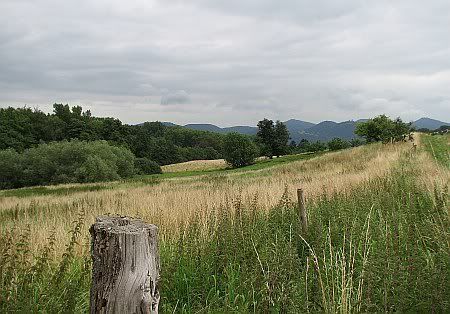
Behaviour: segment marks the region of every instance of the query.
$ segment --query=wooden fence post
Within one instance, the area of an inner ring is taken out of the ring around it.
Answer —
[[[307,233],[307,224],[308,226],[307,217],[307,213],[304,201],[303,193],[303,189],[297,189],[298,206],[299,210],[299,215],[301,223],[303,234],[306,235]]]
[[[158,309],[160,296],[158,286],[160,266],[157,239],[157,229],[155,225],[147,224],[140,220],[127,217],[117,217],[101,216],[96,218],[96,222],[90,227],[91,239],[91,252],[93,263],[92,283],[90,295],[90,313],[158,313]]]

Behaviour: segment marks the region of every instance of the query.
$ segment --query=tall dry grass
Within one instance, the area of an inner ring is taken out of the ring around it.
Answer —
[[[0,212],[2,232],[14,225],[20,229],[30,226],[32,236],[32,250],[39,250],[53,231],[58,239],[68,239],[68,231],[81,209],[86,212],[86,225],[84,231],[93,222],[95,216],[108,213],[140,217],[159,226],[162,236],[176,234],[182,225],[194,214],[206,217],[213,211],[224,208],[237,200],[245,206],[252,206],[266,211],[278,203],[285,190],[293,195],[297,188],[303,188],[310,203],[319,195],[350,191],[352,187],[369,180],[385,176],[404,152],[410,149],[409,142],[395,145],[386,145],[376,144],[328,154],[308,160],[293,162],[285,165],[254,171],[225,174],[221,173],[201,176],[167,179],[156,185],[139,187],[121,185],[117,188],[92,192],[82,192],[69,195],[50,196],[38,196],[23,198],[7,197],[0,200]],[[56,252],[63,252],[65,240],[56,243]],[[86,231],[82,235],[84,242],[88,244],[88,235]]]
[[[196,160],[180,163],[161,166],[163,173],[181,172],[186,171],[204,171],[215,170],[226,169],[228,166],[227,162],[223,159],[218,159],[216,160]]]
[[[15,229],[0,238],[0,307],[2,311],[33,312],[86,312],[89,304],[90,271],[87,228],[95,215],[107,212],[139,216],[160,226],[162,311],[166,313],[211,312],[279,312],[288,313],[324,312],[333,313],[368,312],[448,312],[450,287],[445,273],[450,264],[449,217],[446,185],[449,177],[440,164],[422,154],[422,149],[413,150],[410,142],[396,145],[374,145],[335,153],[309,160],[257,171],[209,175],[163,181],[157,185],[142,187],[120,184],[115,189],[66,195],[3,199],[0,214],[2,232],[15,224]],[[290,197],[299,185],[308,192],[309,232],[301,231],[296,203]],[[46,242],[43,237],[47,232],[50,236]],[[59,263],[52,263],[50,259],[59,259]]]

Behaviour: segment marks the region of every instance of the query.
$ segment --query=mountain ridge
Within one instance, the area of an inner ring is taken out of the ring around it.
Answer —
[[[290,139],[298,142],[304,139],[311,141],[329,141],[333,138],[338,137],[347,140],[357,137],[354,133],[357,123],[364,122],[369,119],[347,120],[349,121],[338,122],[326,120],[316,124],[311,122],[295,119],[290,119],[284,122],[287,127],[290,134]],[[205,123],[192,123],[184,125],[179,125],[169,122],[161,122],[167,126],[178,126],[196,130],[215,132],[224,134],[234,132],[249,135],[256,135],[258,128],[251,126],[241,126],[220,127],[213,124]],[[441,121],[434,119],[424,117],[412,122],[412,126],[418,129],[423,128],[427,128],[431,130],[436,129],[443,125],[450,125],[450,123]]]

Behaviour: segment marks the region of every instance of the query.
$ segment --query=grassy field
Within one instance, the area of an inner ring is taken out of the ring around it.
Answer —
[[[90,269],[88,228],[96,215],[108,213],[140,217],[159,226],[162,273],[161,292],[161,311],[165,313],[288,312],[328,312],[332,313],[397,311],[404,312],[448,312],[450,308],[450,259],[448,189],[450,170],[444,162],[448,152],[448,137],[422,137],[417,150],[412,149],[411,142],[388,145],[375,144],[317,156],[291,156],[259,163],[239,171],[213,168],[164,174],[139,180],[86,186],[48,187],[61,192],[34,194],[2,194],[0,201],[0,272],[0,311],[38,312],[87,312],[89,299]],[[301,234],[294,197],[296,189],[301,187],[305,191],[310,225],[308,234]]]
[[[9,190],[0,190],[0,197],[23,197],[49,195],[66,195],[86,191],[95,191],[108,189],[127,188],[154,185],[165,179],[169,179],[217,174],[245,173],[272,167],[283,164],[295,161],[304,160],[319,156],[324,153],[312,153],[282,156],[278,158],[270,159],[259,158],[254,164],[244,167],[236,169],[229,168],[223,159],[217,160],[200,160],[163,166],[163,173],[161,174],[136,176],[130,179],[119,181],[85,184],[63,184],[55,186],[40,186]]]
[[[435,160],[443,166],[450,169],[450,149],[449,151],[450,144],[450,135],[424,135],[422,139],[428,152],[432,155]]]

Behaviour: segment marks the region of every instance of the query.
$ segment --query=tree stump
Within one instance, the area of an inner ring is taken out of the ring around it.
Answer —
[[[117,217],[101,216],[96,218],[96,222],[90,227],[91,239],[91,252],[93,263],[92,283],[90,295],[90,313],[158,313],[158,309],[160,296],[158,286],[160,266],[157,242],[157,229],[155,225],[147,224],[140,220],[127,217]]]

